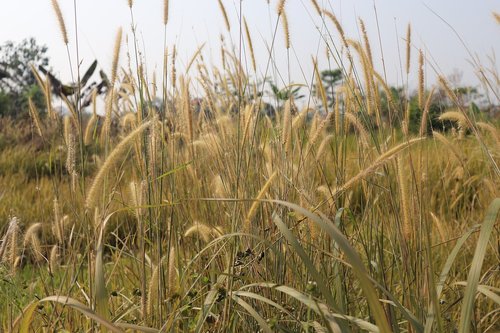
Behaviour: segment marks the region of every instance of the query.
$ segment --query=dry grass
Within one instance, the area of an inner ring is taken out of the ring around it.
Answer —
[[[242,60],[222,43],[223,68],[210,67],[204,60],[202,45],[188,63],[199,76],[177,75],[175,45],[164,62],[162,94],[167,100],[165,105],[153,106],[154,94],[142,63],[124,73],[118,70],[122,32],[117,33],[110,88],[106,96],[104,125],[98,122],[97,97],[94,93],[91,118],[83,125],[78,101],[64,100],[73,111],[66,122],[56,116],[43,118],[31,109],[35,129],[45,142],[35,154],[48,150],[49,159],[60,161],[41,176],[37,165],[31,178],[21,161],[34,150],[12,148],[0,152],[0,217],[15,216],[4,229],[0,245],[1,268],[4,279],[0,286],[0,319],[3,331],[83,331],[256,332],[360,332],[440,332],[493,331],[498,323],[497,252],[493,245],[498,242],[499,135],[494,123],[473,120],[459,104],[441,114],[441,119],[457,125],[459,137],[434,130],[432,138],[425,135],[434,89],[424,90],[424,54],[419,52],[417,104],[422,115],[412,131],[408,95],[397,100],[375,67],[365,24],[360,20],[362,43],[348,38],[335,15],[312,1],[311,7],[322,19],[328,18],[338,32],[350,66],[357,66],[349,50],[354,49],[363,71],[344,68],[345,76],[333,95],[337,100],[332,105],[322,80],[317,61],[313,60],[316,105],[297,112],[297,102],[292,95],[281,101],[275,114],[266,114],[256,78],[245,72]],[[259,73],[250,36],[252,26],[243,21],[253,73]],[[278,2],[276,24],[287,24],[284,0]],[[411,29],[408,25],[406,73],[410,74]],[[442,77],[439,83],[453,102],[457,96]],[[218,1],[228,32],[231,27],[223,2]],[[164,26],[168,20],[168,1],[164,2]],[[287,26],[286,53],[291,46]],[[202,97],[195,88],[196,83],[201,83]],[[63,17],[53,1],[60,23]]]

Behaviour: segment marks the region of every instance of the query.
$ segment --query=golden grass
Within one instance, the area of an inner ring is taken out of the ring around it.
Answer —
[[[55,13],[63,40],[64,44],[68,44],[69,42],[68,35],[63,15],[58,2],[57,0],[52,0],[52,6]]]
[[[120,158],[128,151],[129,147],[134,140],[136,140],[139,135],[151,125],[151,122],[145,122],[127,135],[114,149],[109,155],[95,177],[90,188],[88,193],[86,197],[86,206],[90,208],[95,207],[98,203],[99,198],[99,194],[102,190],[103,183],[107,175],[111,170],[114,167],[120,162]]]
[[[290,49],[290,34],[289,29],[288,18],[285,11],[282,11],[280,14],[283,31],[284,35],[285,47],[287,50]]]
[[[169,0],[164,0],[163,3],[163,24],[166,26],[168,24],[169,16]]]
[[[284,12],[286,0],[279,0],[277,7],[277,12],[280,17]]]
[[[111,86],[104,97],[105,124],[99,124],[97,94],[92,95],[92,115],[86,124],[81,122],[83,110],[70,98],[63,98],[71,113],[64,120],[51,110],[48,80],[36,77],[48,100],[49,117],[44,117],[29,105],[36,133],[44,136],[39,151],[11,148],[0,151],[0,216],[9,221],[0,243],[0,270],[10,287],[0,284],[0,330],[139,331],[242,331],[376,331],[448,332],[459,322],[464,333],[471,322],[480,332],[496,326],[494,284],[495,255],[489,246],[498,237],[495,221],[499,209],[497,168],[499,134],[494,121],[475,121],[461,105],[452,106],[459,98],[443,77],[439,82],[451,102],[441,114],[435,117],[435,87],[426,92],[424,53],[419,49],[418,68],[411,68],[411,26],[407,29],[405,69],[409,78],[412,69],[419,76],[416,94],[407,89],[398,97],[381,72],[377,72],[365,22],[359,18],[360,41],[349,39],[333,12],[321,9],[317,0],[309,3],[312,9],[335,26],[343,47],[340,57],[347,57],[343,80],[331,90],[319,69],[325,65],[313,58],[315,93],[305,106],[297,94],[269,100],[261,83],[250,33],[252,26],[241,16],[240,41],[246,40],[247,54],[235,52],[232,38],[224,45],[231,26],[222,0],[217,0],[227,30],[221,37],[221,69],[207,63],[203,43],[188,61],[179,60],[187,70],[177,77],[177,47],[164,44],[164,69],[150,77],[141,61],[133,68],[118,72],[123,31],[117,33],[111,70]],[[274,32],[283,24],[285,47],[272,43],[268,52],[290,52],[291,44],[284,0],[278,1]],[[426,136],[429,123],[452,121],[460,132],[459,137],[434,127],[432,136]],[[49,155],[29,175],[25,156],[47,150]],[[328,49],[329,62],[336,62],[335,42],[328,29],[320,47]],[[163,26],[168,23],[168,1],[163,2]],[[273,112],[266,110],[266,101],[277,106]],[[289,83],[283,91],[303,85]],[[134,26],[132,43],[139,45]],[[101,139],[95,134],[101,126]]]
[[[231,30],[231,26],[229,20],[225,7],[222,1],[223,0],[218,0],[219,8],[222,14],[227,31],[229,31]]]
[[[409,74],[410,72],[411,60],[411,26],[409,23],[407,27],[406,38],[406,74]]]
[[[330,11],[326,10],[323,10],[324,15],[331,20],[338,32],[345,47],[348,48],[348,45],[347,40],[345,35],[344,30],[342,26],[335,15]]]

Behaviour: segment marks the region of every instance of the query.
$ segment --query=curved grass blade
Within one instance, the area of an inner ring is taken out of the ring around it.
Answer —
[[[331,238],[335,241],[346,256],[347,260],[352,266],[355,275],[359,280],[360,285],[367,300],[377,325],[382,332],[391,332],[385,313],[381,305],[375,289],[362,262],[362,261],[355,249],[350,245],[348,240],[334,224],[333,222],[328,219],[321,218],[317,215],[295,204],[289,202],[278,200],[268,200],[270,202],[282,205],[294,210],[306,216],[329,234]]]
[[[62,304],[76,310],[97,323],[115,333],[124,333],[124,331],[93,311],[89,307],[72,298],[64,296],[49,296],[32,303],[25,308],[22,315],[17,318],[14,324],[14,330],[19,324],[19,333],[29,333],[34,313],[40,303],[47,302],[53,302]]]
[[[240,291],[235,291],[230,294],[235,295],[239,297],[247,297],[252,298],[256,300],[261,301],[270,305],[287,314],[288,316],[293,317],[292,313],[291,313],[283,307],[277,303],[261,295],[251,292],[239,290]]]
[[[450,270],[458,254],[462,247],[465,243],[469,236],[477,230],[479,226],[475,225],[459,238],[455,246],[449,255],[444,265],[440,275],[439,280],[436,286],[436,298],[439,299],[441,295],[445,282],[448,276]],[[439,315],[439,310],[437,311],[431,302],[427,316],[424,333],[431,333],[434,320],[436,315]]]
[[[307,269],[316,283],[317,283],[318,287],[322,294],[326,299],[329,306],[333,308],[335,312],[340,312],[340,308],[336,303],[326,282],[324,279],[314,266],[314,265],[305,251],[291,231],[287,227],[279,216],[275,215],[273,217],[273,221],[287,240],[290,242],[292,248],[295,250],[302,260]],[[349,329],[341,323],[340,324],[342,331],[346,331]]]
[[[498,290],[500,289],[485,285],[478,285],[477,290],[479,292],[489,298],[500,306],[500,295],[496,294],[495,291],[500,291]],[[456,282],[455,285],[467,286],[467,284],[464,280],[460,282]]]
[[[462,306],[460,318],[459,333],[468,333],[470,330],[470,324],[472,316],[475,296],[478,288],[479,281],[481,270],[489,240],[492,231],[495,223],[497,220],[497,216],[500,209],[500,198],[495,198],[487,210],[486,216],[482,224],[480,233],[473,258],[471,264],[467,281],[467,285],[465,288],[463,305]]]
[[[179,171],[188,168],[186,167],[193,163],[191,162],[186,162],[188,163],[184,163],[177,166],[175,168],[168,171],[157,177],[156,180],[159,180],[163,178],[171,175]]]
[[[197,333],[201,332],[203,324],[205,321],[211,309],[215,303],[217,299],[218,291],[218,287],[224,284],[224,283],[227,278],[228,274],[221,274],[218,278],[216,283],[209,292],[205,299],[198,319],[197,324],[195,331]]]
[[[130,330],[146,333],[156,333],[160,332],[160,330],[152,328],[137,325],[125,323],[116,323],[115,326],[125,329]]]
[[[246,310],[258,323],[264,332],[268,333],[272,333],[273,331],[269,326],[266,321],[266,320],[263,319],[251,305],[244,301],[240,298],[233,294],[232,299]]]
[[[319,315],[324,317],[330,325],[337,323],[336,319],[344,319],[349,321],[356,325],[360,328],[367,331],[375,333],[381,332],[377,326],[367,321],[351,316],[336,313],[332,313],[326,304],[317,301],[310,296],[299,291],[291,287],[271,283],[267,283],[256,283],[245,286],[242,288],[261,287],[272,288],[288,295],[305,305]]]

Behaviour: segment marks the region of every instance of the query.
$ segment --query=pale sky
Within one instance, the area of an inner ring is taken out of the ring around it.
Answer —
[[[380,42],[382,46],[389,84],[400,85],[406,82],[406,76],[401,74],[405,65],[405,40],[407,23],[412,25],[412,68],[409,80],[410,86],[414,86],[417,79],[417,49],[423,49],[426,56],[427,86],[435,82],[435,70],[446,76],[458,71],[463,73],[462,84],[478,85],[478,81],[469,62],[471,57],[453,31],[431,11],[434,11],[455,29],[471,52],[480,59],[484,66],[499,68],[498,62],[492,66],[489,59],[500,52],[500,25],[493,19],[492,11],[500,12],[500,0],[438,0],[432,1],[388,0],[318,0],[320,6],[334,12],[341,22],[348,38],[361,39],[356,18],[361,17],[365,22],[370,39],[376,69],[382,73]],[[223,0],[231,22],[231,39],[227,33],[217,0],[170,0],[170,15],[167,27],[167,41],[169,48],[175,43],[178,50],[178,72],[182,73],[192,55],[201,43],[207,42],[204,51],[205,60],[210,63],[220,64],[219,35],[224,33],[227,47],[233,42],[238,48],[239,40],[239,0]],[[290,64],[287,66],[287,57],[281,24],[278,28],[274,49],[275,69],[269,72],[269,77],[279,73],[285,83],[290,75],[292,81],[303,83],[310,80],[312,71],[311,56],[318,56],[320,69],[327,68],[325,46],[320,37],[320,32],[325,33],[321,19],[314,10],[309,0],[287,0],[286,5],[291,37]],[[33,36],[39,43],[48,45],[52,68],[65,82],[70,80],[68,59],[50,0],[16,0],[3,2],[0,11],[0,45],[8,40],[17,41]],[[111,66],[114,40],[118,27],[123,27],[125,35],[130,36],[131,26],[130,13],[126,0],[86,0],[77,2],[80,55],[83,71],[95,58],[106,72]],[[133,9],[140,45],[150,71],[156,68],[161,70],[163,49],[163,0],[135,0]],[[270,45],[276,21],[276,0],[272,0],[269,6],[265,0],[241,0],[242,12],[249,24],[261,76],[269,58],[266,45]],[[69,33],[70,51],[75,62],[74,0],[59,0]],[[328,19],[326,24],[336,43],[340,46],[338,34]],[[378,37],[374,4],[376,4],[381,40]],[[126,66],[125,52],[121,53],[121,65]],[[274,76],[276,81],[280,82],[279,76]],[[247,64],[250,70],[249,56]]]

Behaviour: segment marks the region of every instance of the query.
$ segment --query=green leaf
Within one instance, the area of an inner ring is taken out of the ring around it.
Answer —
[[[459,330],[459,333],[467,333],[470,331],[471,321],[474,305],[474,301],[478,287],[481,270],[489,240],[494,225],[497,219],[498,212],[500,209],[500,198],[495,198],[487,210],[486,216],[482,224],[480,233],[471,265],[464,294],[464,299],[461,311]]]
[[[391,330],[383,309],[378,298],[377,293],[363,264],[361,259],[355,249],[350,245],[348,240],[334,224],[332,221],[322,218],[299,206],[289,202],[278,200],[270,200],[269,202],[280,204],[296,211],[307,217],[319,226],[330,235],[331,238],[335,241],[346,256],[347,260],[351,265],[355,275],[358,279],[361,287],[370,307],[373,316],[379,328],[383,332],[390,332]]]
[[[317,284],[322,294],[326,299],[329,306],[333,308],[335,312],[340,312],[340,307],[336,303],[332,294],[325,280],[317,270],[307,254],[296,238],[293,234],[284,223],[279,216],[275,215],[273,217],[273,221],[290,244],[293,249],[295,250],[302,260],[309,273]],[[339,323],[342,327],[342,331],[347,331],[345,324]]]
[[[446,262],[443,267],[440,275],[439,280],[436,286],[436,298],[439,299],[441,295],[445,282],[448,276],[450,270],[456,258],[462,247],[465,243],[469,236],[477,230],[478,224],[470,229],[463,235],[459,238],[455,246],[449,255]],[[431,304],[428,311],[427,318],[425,325],[425,333],[431,333],[435,317],[440,312],[435,309],[434,304]]]
[[[80,82],[81,87],[85,86],[88,81],[93,74],[96,68],[97,64],[97,60],[94,60],[94,61],[89,67],[85,73],[83,77]]]

